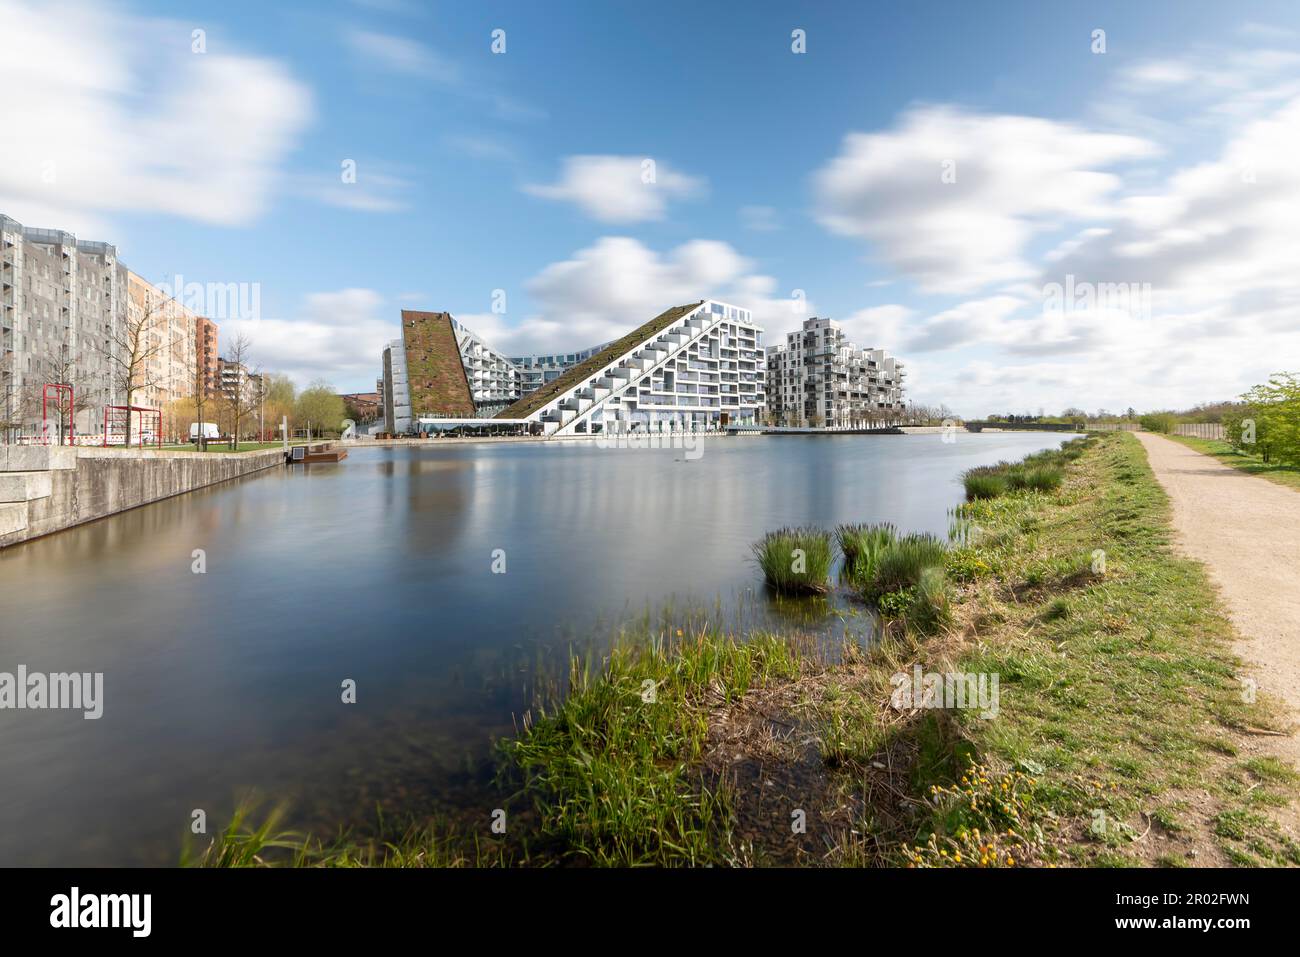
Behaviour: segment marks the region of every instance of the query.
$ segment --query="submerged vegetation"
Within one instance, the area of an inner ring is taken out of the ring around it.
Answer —
[[[503,835],[488,837],[486,824],[461,838],[419,827],[364,847],[296,845],[272,832],[234,826],[194,860],[206,864],[425,865],[874,865],[925,867],[1176,864],[1300,864],[1300,848],[1274,823],[1269,810],[1287,804],[1296,779],[1290,768],[1241,754],[1242,735],[1282,730],[1271,701],[1243,696],[1229,625],[1201,566],[1172,552],[1168,504],[1135,437],[1118,432],[1031,457],[1019,469],[1060,472],[1057,481],[1029,480],[957,508],[949,543],[875,526],[842,526],[834,536],[845,559],[840,580],[893,622],[873,642],[850,641],[824,654],[792,635],[736,636],[713,630],[641,634],[602,656],[574,658],[566,693],[535,707],[500,749],[501,806],[511,822]],[[785,560],[801,542],[825,542],[817,554],[828,582],[833,558],[830,534],[804,529],[766,537],[761,553]]]

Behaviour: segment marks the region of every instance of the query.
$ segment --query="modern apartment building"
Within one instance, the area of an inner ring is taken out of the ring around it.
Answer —
[[[905,405],[903,395],[904,364],[881,349],[861,349],[849,341],[835,320],[814,317],[804,321],[801,329],[788,334],[786,343],[768,348],[766,357],[769,419],[776,425],[795,427],[824,427],[857,428],[894,424],[901,421]]]
[[[170,402],[193,395],[202,372],[197,352],[199,316],[175,299],[165,294],[138,275],[128,271],[128,331],[131,323],[143,324],[141,335],[144,360],[139,389],[132,396],[132,405],[161,409],[166,416]],[[123,347],[130,338],[129,330],[119,343]]]
[[[520,374],[514,362],[492,349],[475,334],[448,314],[444,314],[453,327],[461,360],[477,416],[488,417],[494,415],[518,399],[520,391]]]
[[[382,355],[383,378],[382,383],[384,431],[399,435],[409,433],[412,429],[412,411],[409,384],[405,354],[405,344],[402,338],[391,340]]]
[[[261,384],[261,376],[248,370],[244,365],[218,357],[217,391],[220,396],[231,402],[238,400],[246,405],[256,397]]]
[[[510,359],[518,371],[519,381],[518,399],[557,379],[568,369],[592,357],[608,347],[612,343],[607,342],[589,348],[568,353],[540,354],[512,357]]]
[[[535,423],[548,436],[624,432],[671,432],[712,430],[729,425],[758,425],[766,399],[762,332],[745,309],[710,299],[670,308],[502,411],[498,418]]]
[[[384,351],[383,404],[386,431],[400,434],[418,429],[421,419],[512,419],[529,422],[546,434],[593,434],[604,431],[701,431],[729,424],[757,424],[765,401],[762,332],[747,309],[709,300],[671,309],[614,342],[571,353],[505,358],[446,313],[402,312],[403,339],[392,341]]]
[[[48,383],[70,383],[74,386],[75,426],[80,433],[97,429],[103,406],[116,401],[114,362],[120,325],[128,309],[128,270],[118,261],[115,247],[105,243],[79,241],[69,232],[26,227],[5,215],[0,216],[0,388],[5,423],[31,435],[41,427],[43,387]]]
[[[198,317],[196,321],[196,358],[202,379],[205,394],[212,395],[218,391],[219,377],[218,327],[216,323],[204,317]]]
[[[122,381],[132,326],[143,326],[139,340],[144,357],[136,376],[132,404],[164,410],[173,400],[193,395],[196,365],[202,352],[198,316],[122,265],[113,244],[80,240],[66,231],[27,227],[0,214],[0,402],[4,420],[30,436],[39,430],[42,419],[42,397],[46,384],[71,384],[74,392],[76,432],[85,435],[101,431],[105,406],[126,404]],[[215,353],[216,326],[209,323]]]

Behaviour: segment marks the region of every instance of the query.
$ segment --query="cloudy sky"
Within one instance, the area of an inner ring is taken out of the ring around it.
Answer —
[[[0,211],[26,223],[117,243],[123,261],[153,281],[257,285],[260,315],[220,321],[223,337],[244,330],[261,365],[350,390],[372,389],[384,340],[396,336],[399,309],[449,310],[507,353],[575,348],[610,339],[671,305],[711,296],[753,308],[775,343],[809,314],[839,318],[860,345],[886,348],[908,361],[913,398],[964,412],[1177,407],[1234,396],[1274,371],[1300,369],[1300,12],[1295,2],[884,3],[851,5],[773,3],[423,3],[412,0],[203,3],[0,1]]]

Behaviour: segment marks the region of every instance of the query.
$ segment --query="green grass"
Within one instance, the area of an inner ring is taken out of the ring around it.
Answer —
[[[227,442],[222,442],[210,440],[205,451],[212,453],[244,452],[280,448],[284,447],[282,442],[251,443],[250,442],[240,443],[236,449],[232,449]],[[191,443],[172,445],[163,445],[160,450],[167,451],[182,451],[195,452],[200,451],[196,445]],[[290,446],[306,444],[302,441],[293,441]]]
[[[815,528],[787,528],[770,532],[751,547],[768,586],[778,593],[790,595],[818,594],[828,592],[833,556],[831,537],[828,532]]]
[[[1300,489],[1300,466],[1266,463],[1258,456],[1247,454],[1234,449],[1224,440],[1208,440],[1194,437],[1170,435],[1166,437],[1213,458],[1240,471],[1266,479],[1280,485]]]
[[[552,712],[541,711],[518,738],[502,745],[509,760],[524,775],[523,791],[535,801],[540,842],[552,844],[556,859],[606,866],[731,864],[731,790],[725,781],[710,782],[700,768],[708,727],[703,707],[711,697],[734,703],[749,690],[798,675],[800,658],[788,642],[760,634],[743,643],[719,634],[703,634],[672,647],[656,643],[618,647],[599,667],[575,661],[568,695]]]

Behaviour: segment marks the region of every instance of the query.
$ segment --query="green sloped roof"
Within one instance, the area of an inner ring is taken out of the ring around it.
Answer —
[[[473,398],[462,362],[450,314],[407,310],[401,310],[402,330],[412,411],[412,416],[431,415],[472,418],[476,415]]]
[[[564,372],[561,376],[521,399],[498,414],[496,418],[524,418],[538,411],[548,403],[573,387],[591,378],[642,342],[655,336],[669,328],[701,305],[704,299],[694,303],[671,308],[609,345],[602,351]]]

